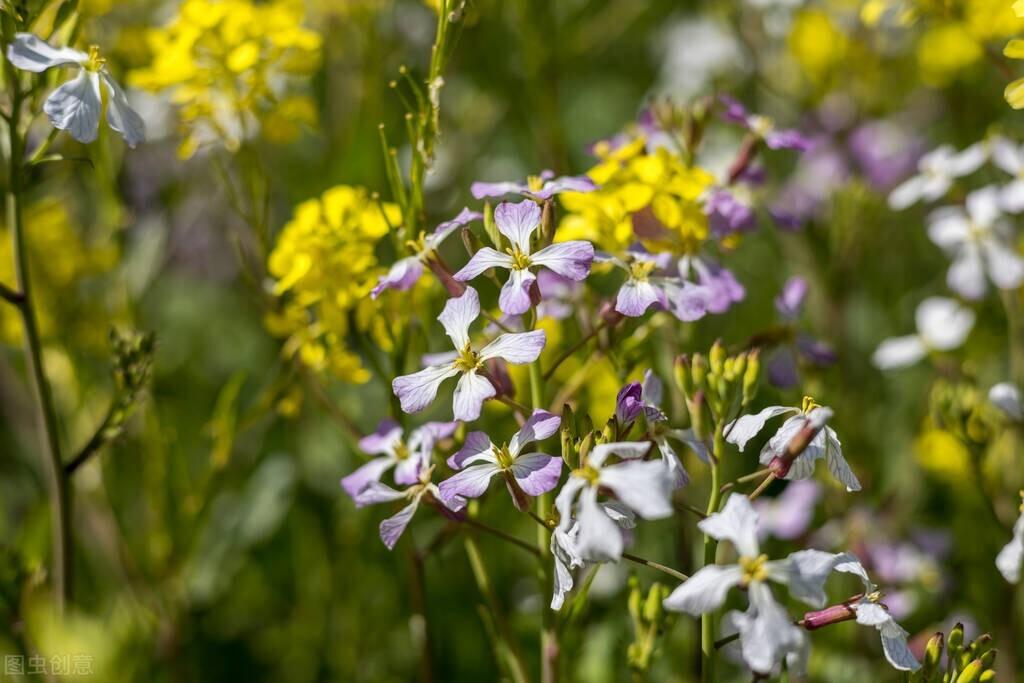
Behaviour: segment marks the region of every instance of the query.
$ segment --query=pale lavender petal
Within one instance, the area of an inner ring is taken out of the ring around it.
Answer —
[[[536,265],[544,266],[560,275],[575,281],[582,281],[588,276],[594,257],[594,249],[591,243],[584,241],[570,241],[551,244],[531,256],[531,262]]]
[[[665,293],[647,281],[639,281],[630,279],[623,284],[617,295],[615,310],[628,317],[638,317],[643,315],[651,305],[658,304],[665,307],[666,302]]]
[[[563,462],[560,458],[551,457],[544,454],[537,453],[518,457],[514,462],[512,468],[512,474],[524,492],[532,496],[537,496],[552,490],[557,486],[561,474]]]
[[[771,149],[787,149],[801,152],[805,152],[811,149],[813,145],[810,139],[798,131],[793,129],[787,129],[783,130],[776,130],[768,133],[764,138],[767,146]]]
[[[390,502],[404,498],[406,496],[405,492],[397,491],[378,481],[370,480],[353,498],[357,507],[363,507],[370,505]]]
[[[469,209],[468,207],[464,207],[460,213],[454,218],[448,221],[443,222],[437,226],[434,232],[427,236],[426,241],[427,248],[432,249],[437,249],[444,240],[454,231],[476,220],[482,220],[483,214]]]
[[[410,456],[397,462],[394,472],[394,479],[397,484],[407,486],[415,485],[419,482],[421,470],[429,465],[429,453],[425,454],[420,452],[410,454]]]
[[[719,95],[719,101],[725,106],[725,110],[721,114],[722,118],[727,121],[741,124],[745,126],[748,124],[749,113],[743,104],[736,99],[728,95]]]
[[[485,493],[493,476],[500,472],[500,467],[491,463],[479,463],[462,470],[439,484],[440,495],[446,506],[455,511],[463,509],[468,499],[477,498]]]
[[[433,402],[440,386],[446,379],[459,374],[459,370],[453,365],[428,367],[416,373],[395,378],[392,382],[392,388],[395,395],[399,398],[403,412],[414,413],[421,411]]]
[[[725,189],[719,189],[712,192],[705,202],[704,210],[709,220],[709,225],[714,235],[720,238],[741,232],[750,231],[756,227],[756,216],[750,206],[738,200],[734,194]]]
[[[362,438],[358,443],[360,450],[370,455],[386,454],[393,454],[396,442],[401,438],[403,430],[394,420],[387,418],[380,422],[375,432]]]
[[[808,289],[807,281],[803,277],[795,276],[788,279],[783,286],[781,293],[775,300],[775,306],[780,315],[787,319],[794,319],[800,314]]]
[[[459,470],[465,465],[485,459],[489,456],[493,458],[492,453],[493,444],[486,433],[479,431],[475,431],[468,434],[461,449],[452,456],[448,458],[447,463],[452,470]]]
[[[490,380],[474,371],[470,371],[463,374],[459,381],[453,396],[453,411],[455,419],[465,422],[470,422],[479,418],[483,402],[496,394],[496,390]]]
[[[494,219],[498,230],[526,255],[530,253],[530,240],[533,232],[539,227],[541,219],[541,209],[536,203],[530,200],[517,203],[503,202],[494,209]]]
[[[465,291],[460,297],[448,299],[442,312],[438,317],[447,334],[451,339],[456,350],[463,350],[469,343],[469,337],[468,333],[469,327],[480,315],[480,306],[478,292],[472,287],[467,287]]]
[[[458,422],[452,421],[444,422],[432,421],[426,423],[419,428],[414,430],[410,436],[410,444],[416,444],[418,448],[428,451],[432,450],[435,444],[439,441],[450,437],[454,434],[458,427]]]
[[[508,181],[502,182],[484,182],[478,181],[471,184],[470,190],[472,195],[478,200],[489,197],[499,197],[508,194],[526,192],[529,188],[527,184]]]
[[[460,281],[468,281],[493,268],[512,269],[513,259],[509,254],[502,253],[490,247],[481,247],[471,258],[465,266],[453,275],[454,279]]]
[[[537,192],[528,193],[540,199],[548,199],[563,192],[579,192],[583,193],[595,191],[598,186],[588,176],[582,175],[580,176],[564,176],[545,182],[541,190]]]
[[[682,280],[665,280],[662,285],[664,292],[666,308],[679,320],[685,322],[691,322],[702,318],[707,314],[709,303],[712,298],[712,293],[707,287]]]
[[[433,366],[448,365],[454,363],[458,358],[460,354],[456,351],[445,351],[443,352],[426,353],[421,356],[421,365],[425,366]]]
[[[542,441],[550,437],[558,431],[561,423],[561,418],[545,410],[537,409],[531,414],[522,427],[511,439],[509,443],[509,451],[513,456],[517,456],[527,444]]]
[[[381,457],[370,460],[341,480],[341,486],[346,493],[354,499],[372,482],[377,482],[387,470],[395,464],[395,459],[387,457]]]
[[[499,307],[505,314],[514,316],[523,314],[530,309],[532,302],[530,294],[530,290],[537,277],[528,270],[514,269],[510,271],[509,277],[502,289],[499,296]]]
[[[517,365],[531,363],[538,358],[546,343],[546,333],[542,330],[536,330],[531,332],[502,334],[483,348],[480,352],[481,361],[499,357],[510,364]]]
[[[414,286],[422,274],[424,269],[422,264],[417,257],[408,257],[395,262],[389,270],[387,274],[380,276],[377,284],[371,291],[371,298],[375,299],[384,291],[390,289],[401,291],[406,291]]]
[[[395,515],[382,521],[379,526],[379,532],[382,541],[389,550],[393,549],[398,540],[404,532],[412,518],[418,506],[420,498],[416,497],[406,506]]]

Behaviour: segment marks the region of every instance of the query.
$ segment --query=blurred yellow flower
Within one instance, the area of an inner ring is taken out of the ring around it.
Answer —
[[[308,95],[292,93],[295,84],[315,71],[320,62],[321,35],[302,26],[305,10],[303,0],[275,0],[259,3],[248,0],[184,0],[178,15],[167,25],[147,34],[153,61],[146,67],[133,71],[128,78],[132,85],[153,91],[170,91],[173,103],[178,106],[185,137],[180,150],[181,157],[191,156],[200,146],[221,144],[233,151],[243,141],[261,132],[267,140],[279,143],[294,140],[303,125],[316,121],[316,107]]]
[[[367,381],[370,376],[357,354],[348,349],[348,337],[354,324],[356,332],[369,334],[376,345],[387,350],[398,327],[408,320],[408,295],[400,308],[392,298],[370,299],[369,294],[382,270],[375,255],[375,243],[401,222],[400,208],[393,204],[380,204],[363,188],[337,186],[326,191],[321,197],[304,202],[296,208],[292,219],[283,229],[269,258],[268,271],[275,280],[274,292],[281,300],[282,310],[267,317],[265,323],[273,335],[287,338],[283,352],[316,371],[329,371],[344,381],[358,383]],[[382,313],[387,306],[396,307],[387,314]]]
[[[919,436],[914,445],[915,458],[924,469],[952,483],[967,481],[970,473],[970,456],[964,444],[953,435],[945,430],[934,428],[928,428]]]
[[[560,198],[567,213],[562,219],[557,234],[557,240],[587,239],[606,251],[621,251],[637,240],[633,221],[646,219],[651,229],[644,232],[644,243],[653,248],[668,249],[684,254],[693,251],[709,236],[708,220],[698,199],[715,181],[710,173],[698,167],[687,166],[679,156],[662,147],[647,153],[643,137],[614,150],[600,144],[595,150],[601,161],[587,173],[600,186],[598,190],[587,193],[562,193]]]
[[[799,13],[794,19],[788,39],[788,49],[801,68],[803,73],[813,82],[819,83],[825,80],[836,66],[843,64],[848,48],[848,38],[835,24],[826,12],[819,10],[806,10]]]

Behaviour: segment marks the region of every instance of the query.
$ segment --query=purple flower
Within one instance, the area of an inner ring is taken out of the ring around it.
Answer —
[[[662,519],[672,515],[671,493],[673,481],[666,467],[661,462],[640,460],[650,451],[650,443],[619,442],[602,444],[595,447],[562,487],[554,502],[561,518],[557,530],[564,533],[569,531],[575,519],[579,526],[574,547],[580,558],[591,561],[618,561],[624,548],[623,536],[615,520],[598,501],[599,491],[611,492],[623,506],[645,519]],[[613,455],[623,458],[623,462],[606,466],[605,461]]]
[[[814,365],[825,366],[835,362],[836,356],[831,346],[804,333],[797,333],[793,341],[783,344],[768,361],[768,373],[770,381],[777,387],[788,388],[799,386],[798,358],[802,357]],[[808,284],[804,278],[796,276],[786,281],[780,294],[775,300],[775,307],[785,325],[792,326],[801,313],[808,289]]]
[[[923,141],[904,127],[888,120],[876,120],[861,125],[849,135],[848,146],[851,154],[863,171],[868,182],[877,190],[887,192],[916,169],[917,162],[924,150]]]
[[[410,500],[397,514],[382,521],[379,526],[381,540],[389,550],[393,548],[411,520],[424,496],[429,494],[431,498],[439,501],[443,504],[437,487],[430,480],[433,468],[429,467],[421,471],[417,482],[402,491],[395,490],[377,481],[370,481],[354,498],[355,505],[360,508],[368,505],[386,503],[401,500]]]
[[[376,299],[384,290],[391,289],[405,291],[413,287],[422,275],[426,261],[434,256],[441,243],[457,229],[475,220],[483,219],[483,214],[464,208],[456,217],[437,226],[434,232],[428,235],[421,234],[419,240],[412,244],[414,255],[396,261],[386,274],[381,276],[377,284],[371,292],[371,298]]]
[[[494,217],[497,228],[512,244],[512,249],[507,253],[502,253],[490,247],[484,247],[477,251],[466,265],[454,275],[454,279],[463,282],[471,280],[491,268],[502,268],[510,270],[509,278],[501,290],[499,304],[502,311],[509,315],[521,315],[531,307],[530,288],[536,280],[536,275],[528,269],[534,266],[544,267],[575,281],[582,281],[588,276],[594,256],[593,246],[587,241],[570,241],[552,244],[532,254],[530,243],[533,232],[538,228],[541,220],[541,208],[535,203],[528,200],[520,203],[501,203],[495,208]]]
[[[792,320],[796,318],[800,315],[808,289],[807,281],[803,277],[795,276],[788,279],[783,286],[782,292],[775,300],[775,306],[777,311],[782,318],[786,320]]]
[[[697,437],[692,429],[675,429],[668,427],[669,418],[660,407],[663,395],[663,387],[660,379],[649,369],[645,371],[642,383],[634,382],[626,385],[619,391],[616,407],[616,418],[619,422],[620,436],[643,412],[649,431],[648,435],[657,446],[668,471],[672,476],[676,489],[689,483],[689,476],[670,440],[678,441],[691,449],[705,463],[709,462],[709,452],[706,444]]]
[[[462,449],[448,459],[448,465],[459,472],[439,485],[440,495],[449,509],[462,510],[469,498],[478,498],[486,491],[492,478],[498,474],[503,476],[516,505],[521,510],[527,509],[530,501],[520,494],[535,496],[551,491],[557,484],[562,470],[562,460],[542,453],[523,453],[524,446],[535,441],[539,442],[553,435],[560,426],[561,418],[543,410],[536,410],[507,444],[495,445],[485,433],[477,431],[468,435]]]
[[[822,495],[822,487],[814,480],[798,480],[790,483],[780,495],[773,499],[761,498],[754,503],[761,520],[759,535],[764,538],[770,535],[785,540],[792,540],[804,535],[813,519],[815,506]]]
[[[563,320],[571,317],[578,304],[581,285],[576,281],[562,276],[548,269],[544,269],[537,273],[537,284],[542,301],[537,305],[537,313],[539,318],[547,317],[557,320]]]
[[[458,426],[456,422],[429,422],[411,432],[407,441],[403,439],[403,429],[391,419],[385,419],[379,425],[376,431],[360,440],[359,448],[366,453],[380,456],[369,461],[341,480],[341,485],[348,495],[353,498],[371,482],[379,481],[387,469],[395,468],[394,480],[397,484],[410,485],[417,482],[421,471],[429,466],[435,444],[440,440],[450,437]]]
[[[696,273],[698,284],[702,287],[705,298],[707,312],[718,314],[727,311],[732,304],[741,301],[745,298],[745,288],[738,282],[730,271],[712,262],[703,260],[695,256],[684,256],[679,262],[679,271],[684,277],[691,269]]]
[[[440,385],[447,379],[461,374],[453,398],[454,419],[468,422],[478,418],[484,401],[496,394],[495,386],[483,371],[486,361],[499,358],[510,364],[526,364],[535,361],[546,344],[546,336],[543,330],[521,333],[502,334],[477,352],[473,347],[468,332],[470,326],[480,315],[479,296],[474,288],[468,287],[461,297],[449,299],[438,319],[455,346],[455,353],[451,360],[432,365],[416,373],[395,378],[392,383],[393,392],[399,398],[403,411],[415,414],[433,403]]]
[[[804,152],[812,148],[811,140],[795,129],[778,129],[772,120],[760,115],[749,113],[742,103],[728,95],[721,95],[719,99],[726,109],[721,113],[723,119],[740,125],[764,141],[770,149],[789,149]]]
[[[756,226],[756,217],[752,208],[738,199],[735,194],[725,189],[717,189],[712,191],[705,203],[704,210],[709,219],[709,224],[713,233],[719,238],[742,232],[753,230]]]
[[[638,250],[633,250],[627,253],[625,260],[607,255],[600,255],[599,260],[610,262],[628,273],[628,277],[617,293],[615,308],[617,312],[629,317],[641,317],[652,306],[662,310],[667,310],[684,322],[697,320],[705,315],[710,292],[684,279],[667,275],[655,275],[656,271],[665,269],[671,263],[671,255],[667,253],[653,254]]]
[[[474,182],[471,186],[471,193],[477,200],[489,197],[499,197],[509,194],[518,194],[541,200],[546,200],[563,192],[590,192],[597,189],[597,185],[587,176],[561,176],[556,178],[554,173],[549,170],[543,170],[539,176],[528,177],[526,183],[514,182]]]

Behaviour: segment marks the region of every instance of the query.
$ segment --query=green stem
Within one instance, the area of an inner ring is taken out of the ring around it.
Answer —
[[[72,598],[73,577],[72,572],[73,554],[70,501],[68,481],[63,469],[57,418],[53,403],[52,392],[44,370],[40,335],[33,305],[28,263],[23,215],[23,199],[24,183],[22,159],[24,144],[20,131],[20,111],[23,99],[17,76],[9,69],[8,74],[13,92],[9,128],[9,180],[6,201],[7,223],[12,235],[16,285],[21,298],[16,304],[20,314],[23,328],[26,362],[36,398],[39,417],[43,427],[43,448],[50,492],[51,518],[53,541],[53,573],[56,607],[61,613]]]
[[[714,614],[710,612],[702,615],[701,620],[701,648],[702,656],[701,679],[703,683],[711,683],[714,679],[714,674],[716,651],[714,645]],[[718,510],[720,496],[720,478],[719,469],[721,460],[725,450],[725,444],[722,424],[720,419],[715,428],[713,446],[713,455],[710,466],[711,474],[711,483],[709,499],[706,511],[707,516],[713,514]],[[715,563],[717,547],[717,541],[706,533],[703,538],[703,567]]]
[[[496,648],[508,669],[515,683],[526,683],[527,679],[524,666],[510,643],[500,607],[493,590],[492,584],[476,542],[472,535],[467,534],[463,538],[469,562],[477,585],[487,604],[488,609],[495,622],[495,627]]]
[[[1004,290],[1000,292],[1007,319],[1008,337],[1010,364],[1010,377],[1017,386],[1024,386],[1024,323],[1021,319],[1016,291]]]
[[[625,552],[622,555],[623,559],[651,568],[666,574],[680,581],[686,581],[689,577],[681,572],[665,565]]]

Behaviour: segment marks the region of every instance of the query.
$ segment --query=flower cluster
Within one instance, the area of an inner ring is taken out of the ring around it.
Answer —
[[[185,0],[174,18],[165,26],[147,33],[153,62],[131,73],[130,82],[138,87],[154,91],[169,91],[178,110],[185,134],[179,155],[187,158],[206,145],[223,145],[232,150],[257,133],[273,142],[285,142],[295,138],[303,125],[315,124],[317,116],[314,101],[295,86],[315,70],[320,62],[321,35],[302,26],[305,8],[302,0],[275,0],[259,3],[248,0]]]

